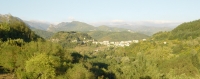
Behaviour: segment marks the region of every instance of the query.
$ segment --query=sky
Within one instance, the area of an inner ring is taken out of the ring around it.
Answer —
[[[127,22],[131,23],[140,22],[155,22],[159,23],[172,22],[186,22],[195,20],[200,19],[200,9],[199,11],[200,5],[200,0],[0,0],[0,14],[10,14],[14,16],[18,17],[24,20],[31,20],[48,22],[55,23],[71,21],[75,21],[74,20],[88,23],[92,23],[96,24],[100,23],[117,22]]]

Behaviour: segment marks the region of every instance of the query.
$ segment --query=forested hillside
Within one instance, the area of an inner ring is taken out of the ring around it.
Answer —
[[[112,32],[98,31],[92,31],[88,32],[89,35],[95,39],[99,41],[122,41],[135,40],[139,40],[149,38],[149,36],[143,34],[130,32],[125,31],[119,32]]]
[[[30,28],[31,30],[35,32],[35,34],[36,34],[45,39],[47,39],[51,37],[54,33],[52,32],[47,31],[38,29],[31,27]]]
[[[77,45],[81,45],[85,43],[85,42],[89,42],[90,41],[91,42],[95,39],[91,39],[93,38],[86,33],[77,32],[73,31],[68,32],[62,31],[55,33],[49,40],[53,42],[56,42],[60,44],[64,47],[75,47]]]
[[[194,39],[198,37],[200,37],[200,20],[197,20],[189,22],[182,23],[182,24],[178,26],[174,29],[172,31],[164,32],[159,32],[153,35],[153,38],[157,39],[161,40],[159,39],[166,40],[172,40],[176,39],[181,40]]]
[[[172,36],[171,34],[170,39],[176,39],[176,38],[180,39],[184,39],[193,38],[194,39],[200,36],[200,20],[194,20],[196,21],[187,22],[180,25],[173,30],[171,32]]]
[[[16,18],[10,15],[6,15],[6,17],[2,16],[0,21],[1,25],[0,32],[0,49],[0,78],[8,79],[1,74],[10,74],[11,78],[18,79],[200,79],[200,37],[196,33],[198,29],[198,26],[190,24],[194,22],[185,23],[181,25],[176,28],[171,32],[160,32],[154,35],[152,39],[148,39],[144,41],[141,40],[137,43],[133,43],[127,47],[107,47],[103,45],[93,44],[90,42],[94,39],[85,33],[70,31],[72,32],[66,32],[62,31],[55,34],[48,40],[43,40],[37,37],[23,22]],[[183,38],[175,36],[171,39],[169,39],[174,33],[178,35],[184,33],[187,35],[188,30],[193,34],[187,38]],[[194,26],[195,29],[187,28]],[[17,33],[17,37],[12,33]],[[4,19],[10,17],[13,19]]]
[[[30,41],[35,40],[40,37],[37,35],[27,27],[27,25],[20,19],[16,17],[11,16],[13,15],[6,14],[8,15],[0,15],[0,39],[1,37],[2,41],[5,41],[9,39],[17,39],[19,38],[24,40],[25,41]]]

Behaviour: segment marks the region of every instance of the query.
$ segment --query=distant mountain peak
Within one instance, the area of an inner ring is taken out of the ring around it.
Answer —
[[[114,28],[116,27],[109,27],[104,25],[97,27],[95,27],[89,24],[83,22],[77,21],[74,21],[70,22],[62,22],[54,26],[55,27],[49,26],[48,31],[54,32],[63,31],[124,31],[127,29],[116,28],[118,27]]]

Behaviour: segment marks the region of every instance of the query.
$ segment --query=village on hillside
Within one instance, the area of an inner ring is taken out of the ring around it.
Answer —
[[[104,41],[100,42],[95,41],[91,42],[94,44],[98,44],[105,45],[109,47],[119,47],[130,46],[131,43],[139,43],[139,40],[133,40],[131,41],[126,41],[114,42],[110,41],[112,42],[108,41]],[[142,39],[142,41],[146,41],[146,39]]]
[[[132,40],[126,41],[116,41],[118,42],[110,41],[100,41],[102,42],[98,41],[93,40],[95,39],[91,40],[86,40],[84,37],[84,40],[80,41],[81,40],[78,41],[77,39],[73,40],[71,40],[72,43],[81,42],[85,43],[92,42],[93,44],[97,44],[104,45],[110,47],[121,47],[130,46],[131,43],[139,43],[140,40],[134,40],[130,41]],[[61,40],[57,39],[51,39],[51,42],[58,42]],[[142,39],[141,41],[146,41],[146,39]]]

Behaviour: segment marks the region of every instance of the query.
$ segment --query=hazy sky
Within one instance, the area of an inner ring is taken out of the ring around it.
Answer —
[[[10,13],[11,14],[25,20],[35,20],[51,22],[56,22],[69,21],[76,20],[89,23],[99,22],[116,21],[175,21],[182,22],[195,20],[200,19],[200,0],[0,0],[0,14],[6,14]]]

